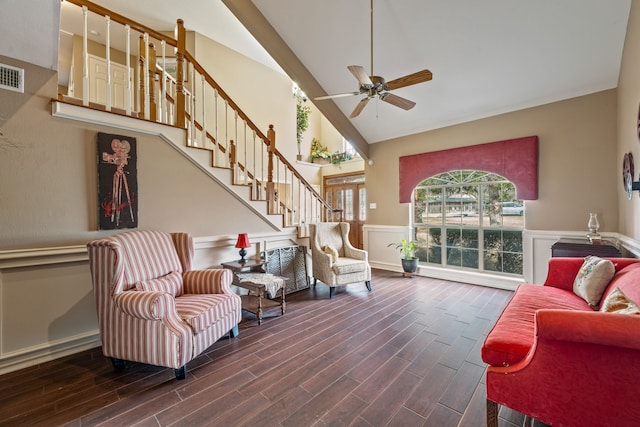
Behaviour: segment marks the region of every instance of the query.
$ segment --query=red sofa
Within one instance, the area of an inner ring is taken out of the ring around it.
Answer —
[[[585,259],[579,258],[550,258],[548,276],[544,285],[522,284],[517,290],[486,339],[482,349],[482,358],[488,365],[486,376],[487,410],[487,427],[497,427],[498,405],[503,405],[553,426],[640,426],[640,315],[619,314],[594,311],[584,300],[573,293],[573,282]],[[640,304],[640,259],[612,258],[616,271],[601,300],[617,287],[632,301]]]

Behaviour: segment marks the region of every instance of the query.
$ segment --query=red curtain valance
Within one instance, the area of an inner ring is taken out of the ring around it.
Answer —
[[[400,157],[399,162],[399,177],[400,203],[409,203],[414,188],[425,179],[443,172],[455,170],[467,170],[472,169],[495,173],[506,178],[516,186],[517,198],[524,200],[534,200],[538,198],[538,136],[526,137],[490,143]]]

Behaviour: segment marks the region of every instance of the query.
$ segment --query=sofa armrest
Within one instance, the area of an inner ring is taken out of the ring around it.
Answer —
[[[233,280],[233,275],[230,269],[209,269],[205,270],[195,270],[187,272],[183,274],[183,287],[184,293],[193,294],[234,294],[230,286]]]
[[[137,318],[145,320],[161,320],[176,312],[175,303],[175,298],[171,295],[165,292],[149,291],[126,291],[114,295],[113,299],[118,308],[128,315]]]
[[[544,339],[626,348],[640,351],[640,316],[624,314],[606,313],[595,311],[580,311],[556,309],[541,309],[536,312],[536,336]]]
[[[640,383],[640,316],[565,310],[540,310],[536,315],[536,336],[532,347],[525,359],[508,367],[488,367],[486,377],[487,399],[552,425],[598,425],[635,426],[640,416],[640,402],[637,398],[636,384]]]

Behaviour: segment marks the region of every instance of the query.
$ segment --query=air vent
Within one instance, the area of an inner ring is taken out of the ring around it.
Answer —
[[[3,64],[0,64],[0,88],[18,92],[23,93],[24,91],[24,70],[22,69]]]

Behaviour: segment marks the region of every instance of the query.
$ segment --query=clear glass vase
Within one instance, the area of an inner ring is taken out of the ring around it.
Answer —
[[[600,225],[598,220],[597,213],[590,213],[589,215],[588,226],[589,232],[587,235],[590,241],[599,240],[602,238],[598,232]]]

